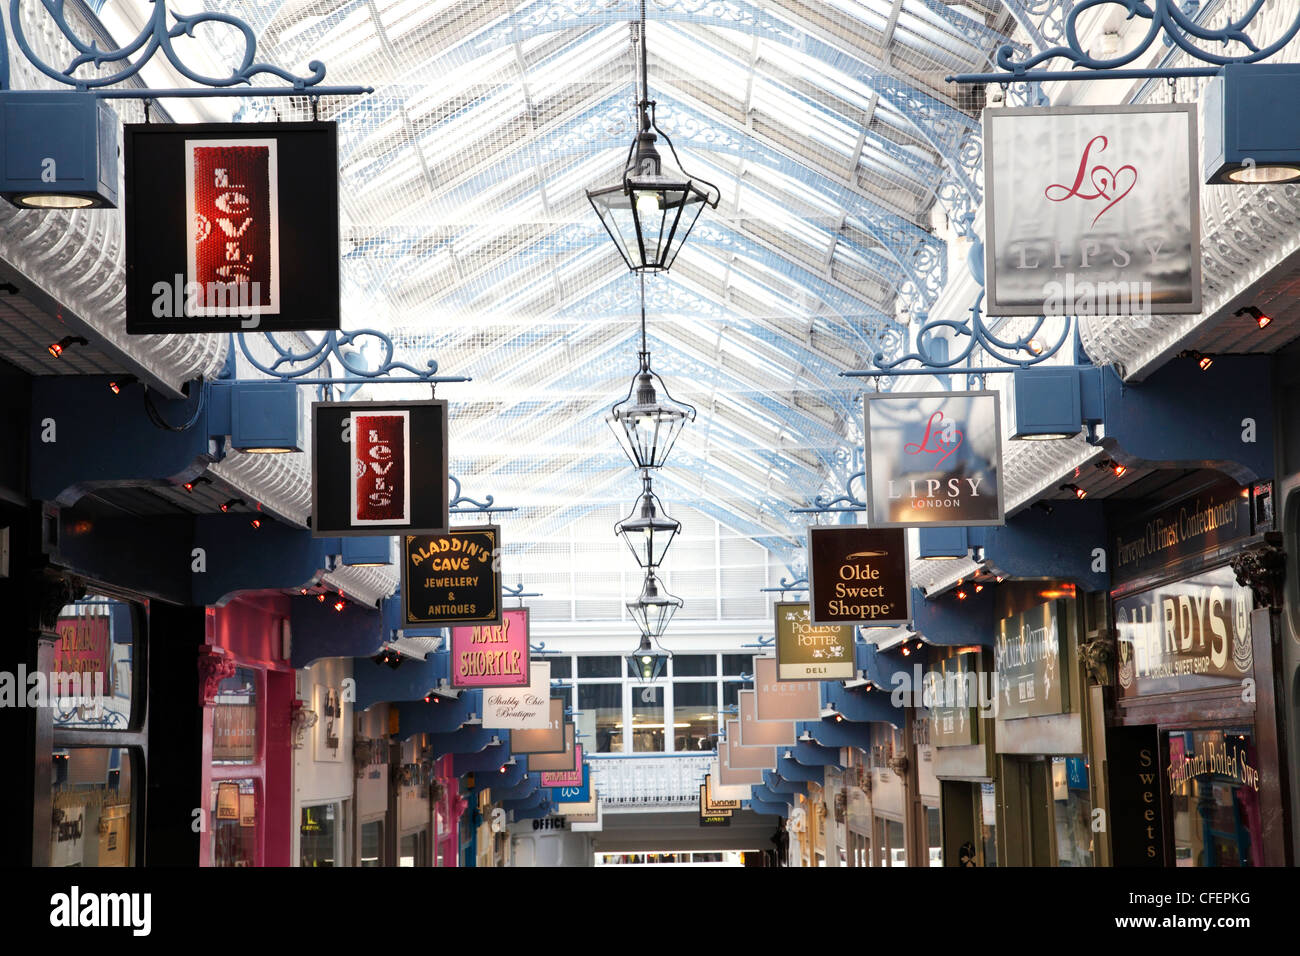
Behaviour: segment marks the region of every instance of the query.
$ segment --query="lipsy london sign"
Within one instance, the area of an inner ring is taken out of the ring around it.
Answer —
[[[1201,312],[1199,186],[1195,105],[1187,104],[1129,106],[988,109],[983,113],[986,175],[985,312],[991,315],[1108,315],[1195,314]]]
[[[1000,525],[1004,523],[1001,471],[1001,431],[998,393],[991,391],[886,393],[867,395],[865,403],[865,442],[868,467],[867,498],[869,525],[873,528]]]

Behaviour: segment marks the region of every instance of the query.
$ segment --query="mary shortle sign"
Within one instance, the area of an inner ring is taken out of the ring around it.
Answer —
[[[868,394],[865,405],[866,460],[868,464],[867,498],[869,525],[873,528],[1000,525],[1004,523],[1003,497],[1001,481],[1001,426],[998,393],[990,391]]]
[[[1195,108],[1191,103],[1129,106],[989,109],[984,114],[986,188],[985,311],[991,315],[1138,315],[1201,312],[1199,186]]]

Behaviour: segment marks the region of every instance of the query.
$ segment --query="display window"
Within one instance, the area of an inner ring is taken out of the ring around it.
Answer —
[[[1253,727],[1233,727],[1207,730],[1171,730],[1166,735],[1168,763],[1164,774],[1169,793],[1172,815],[1174,864],[1181,867],[1233,867],[1258,866],[1263,858],[1259,791],[1260,763],[1255,750]]]

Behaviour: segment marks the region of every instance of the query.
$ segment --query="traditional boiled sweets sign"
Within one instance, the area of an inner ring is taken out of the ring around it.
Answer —
[[[740,742],[743,747],[758,746],[793,746],[797,737],[794,721],[773,721],[759,722],[756,717],[756,701],[757,691],[738,691],[738,702]]]
[[[986,179],[985,312],[991,315],[1110,315],[1193,314],[1201,312],[1199,177],[1195,164],[1198,153],[1195,106],[1190,104],[1125,106],[986,109],[983,117]]]
[[[810,624],[808,602],[780,602],[775,604],[777,679],[783,681],[830,680],[846,680],[855,677],[854,634],[852,626],[823,626]]]
[[[444,400],[403,402],[353,402],[313,403],[312,467],[313,495],[312,528],[315,537],[366,536],[381,534],[440,535],[448,533],[447,408]]]
[[[497,688],[512,687],[527,688],[531,680],[529,665],[529,620],[527,607],[504,610],[500,625],[457,627],[451,629],[451,686],[458,688]]]
[[[445,535],[404,535],[402,592],[407,624],[501,624],[500,528],[494,524],[452,529]]]
[[[773,721],[783,722],[820,719],[820,685],[816,680],[794,681],[778,681],[778,667],[776,658],[757,656],[754,660],[755,672],[755,719],[760,722]]]
[[[548,701],[548,719],[544,728],[511,730],[510,749],[514,755],[530,755],[530,770],[538,769],[532,765],[532,755],[564,753],[566,744],[564,715],[568,699],[562,697],[550,697]]]
[[[1001,476],[1001,431],[998,393],[991,391],[868,394],[865,403],[868,524],[873,528],[1000,525],[1004,523],[1003,496]]]
[[[571,772],[581,767],[582,757],[582,746],[576,744],[576,732],[574,723],[564,723],[564,750],[559,753],[533,754],[529,756],[529,771],[560,771]]]
[[[911,619],[911,596],[905,531],[901,529],[875,529],[859,526],[813,526],[808,531],[808,558],[811,615],[814,624],[848,624],[883,625],[902,624]]]
[[[266,124],[143,124],[124,127],[125,184],[126,322],[128,334],[261,331],[338,330],[340,322],[337,133],[334,123],[270,123]]]
[[[483,727],[491,729],[532,730],[546,730],[550,725],[550,661],[530,662],[529,670],[530,678],[527,688],[489,689],[483,691]]]
[[[1232,685],[1253,676],[1253,651],[1251,617],[1253,598],[1250,588],[1239,585],[1231,568],[1223,567],[1113,601],[1118,643],[1118,679],[1120,696],[1127,698]]]
[[[997,716],[1002,720],[1063,713],[1068,703],[1066,679],[1069,667],[1063,666],[1061,623],[1057,602],[1050,602],[1031,610],[999,622],[994,651],[998,688]]]

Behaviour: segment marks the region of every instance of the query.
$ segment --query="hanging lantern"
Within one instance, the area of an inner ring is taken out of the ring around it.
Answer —
[[[639,469],[652,469],[662,467],[685,423],[695,420],[696,410],[692,406],[678,402],[669,395],[661,378],[651,370],[649,352],[644,350],[639,353],[640,369],[635,376],[626,399],[614,405],[605,420],[634,466]]]
[[[662,506],[651,487],[651,480],[648,472],[642,472],[644,491],[637,505],[629,516],[615,525],[615,533],[623,538],[640,566],[647,569],[659,566],[669,546],[681,527],[679,522],[662,513]]]
[[[675,612],[682,607],[684,602],[679,598],[661,590],[653,570],[647,574],[643,591],[636,601],[626,603],[628,610],[640,628],[642,633],[657,639],[662,635]]]
[[[670,655],[666,652],[652,647],[649,634],[642,634],[641,641],[636,651],[626,657],[630,675],[633,679],[649,682],[653,681],[663,675]]]

